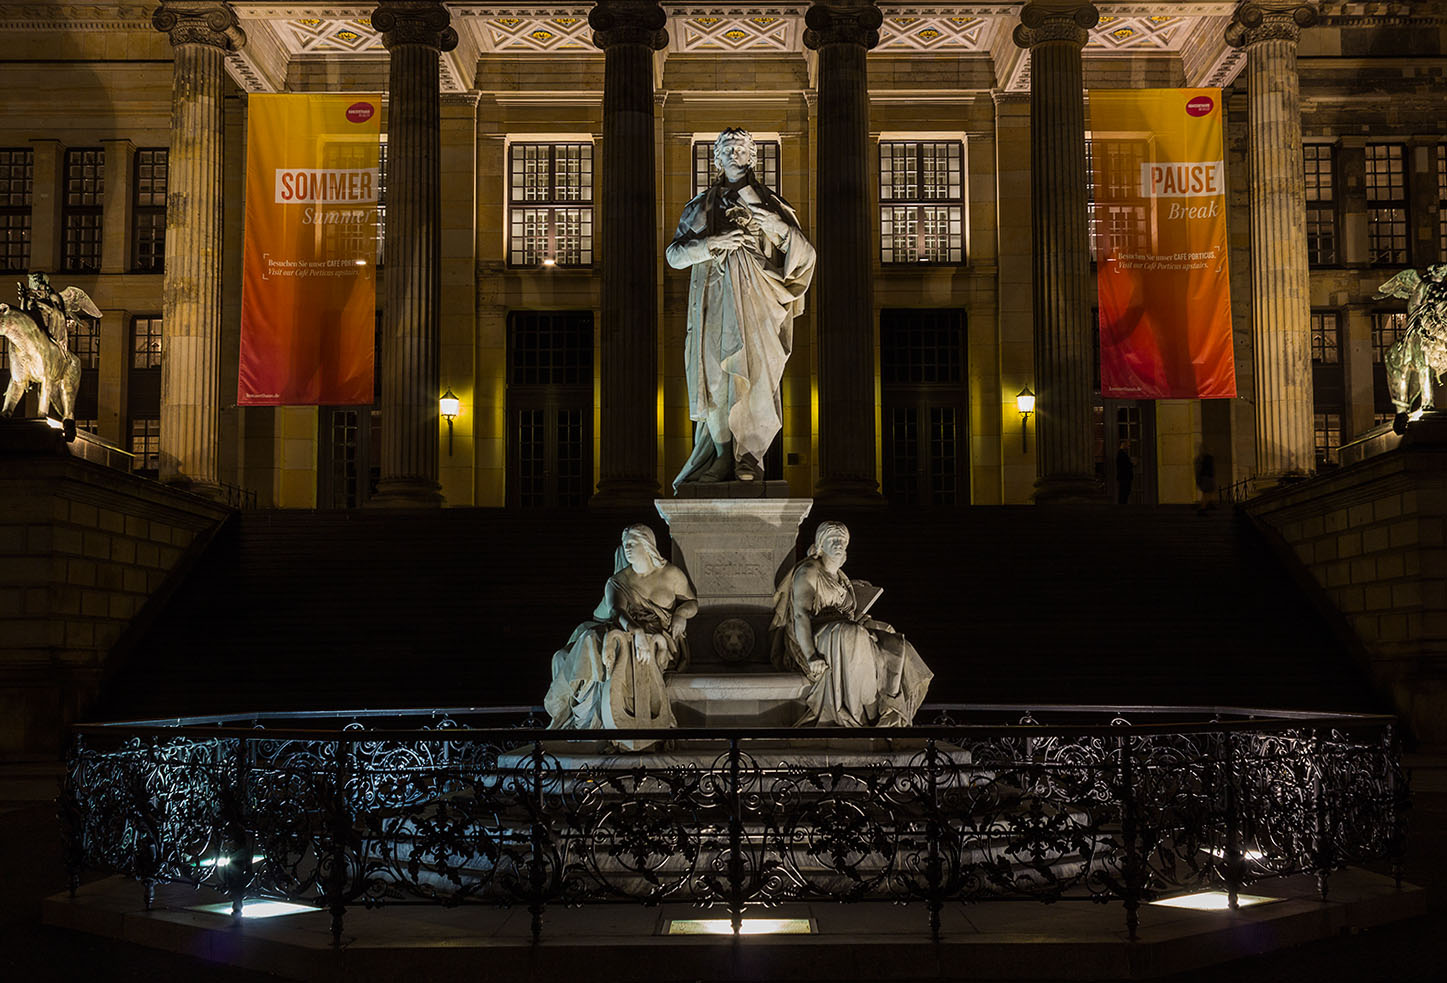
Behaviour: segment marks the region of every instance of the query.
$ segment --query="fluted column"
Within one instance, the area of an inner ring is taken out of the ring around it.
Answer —
[[[173,89],[163,303],[164,346],[162,363],[160,479],[207,495],[219,492],[218,468],[219,382],[223,245],[222,235],[223,115],[224,56],[245,44],[245,36],[228,4],[198,0],[165,0],[152,16],[153,27],[168,34],[173,48]]]
[[[588,15],[596,46],[605,51],[601,170],[600,260],[602,265],[600,342],[600,445],[599,482],[592,506],[612,508],[646,507],[659,494],[657,448],[658,431],[657,290],[659,262],[655,167],[653,56],[667,44],[666,14],[653,0],[600,0]]]
[[[442,503],[438,481],[440,264],[441,260],[439,55],[456,46],[457,37],[443,4],[429,0],[383,0],[371,16],[389,53],[388,111],[388,204],[384,249],[386,260],[382,337],[382,461],[378,491],[368,504],[384,507],[436,506]]]
[[[819,363],[819,479],[815,497],[828,504],[883,504],[876,478],[876,425],[872,259],[872,217],[868,175],[870,163],[867,52],[878,43],[882,12],[868,0],[830,0],[812,4],[806,15],[805,44],[818,53],[818,100],[816,157],[818,262],[813,296]]]
[[[1247,50],[1248,144],[1251,233],[1252,306],[1257,444],[1257,478],[1267,485],[1314,468],[1313,398],[1310,353],[1310,307],[1300,113],[1300,96],[1296,54],[1301,29],[1317,19],[1314,5],[1296,2],[1240,3],[1226,32],[1226,42]]]
[[[1094,390],[1090,308],[1096,293],[1090,276],[1085,161],[1082,49],[1100,16],[1093,4],[1073,2],[1033,2],[1023,7],[1013,41],[1030,50],[1031,118],[1032,293],[1036,406],[1037,473],[1035,502],[1096,500],[1104,494],[1094,474],[1092,395]]]

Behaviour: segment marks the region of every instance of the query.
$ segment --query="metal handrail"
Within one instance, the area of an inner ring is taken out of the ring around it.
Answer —
[[[935,722],[907,728],[696,728],[571,731],[542,729],[535,707],[279,712],[88,724],[77,727],[61,802],[72,886],[86,868],[112,869],[139,879],[148,907],[157,883],[210,886],[230,897],[235,915],[253,898],[283,899],[328,909],[336,941],[349,905],[485,903],[527,906],[537,941],[548,906],[602,903],[723,905],[737,929],[746,908],[789,900],[922,901],[937,939],[942,905],[1012,899],[1119,901],[1133,940],[1142,904],[1163,893],[1216,887],[1234,899],[1247,883],[1286,874],[1313,873],[1324,898],[1333,869],[1385,859],[1400,879],[1408,795],[1393,718],[1384,715],[1209,707],[1114,707],[939,704],[920,711]],[[617,750],[616,741],[670,741],[660,752]],[[466,726],[468,716],[517,726]]]

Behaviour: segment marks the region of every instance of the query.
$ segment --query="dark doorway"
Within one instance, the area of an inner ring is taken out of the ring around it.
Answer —
[[[968,505],[970,498],[966,465],[968,457],[968,407],[966,379],[966,312],[962,309],[882,309],[880,319],[883,449],[883,493],[891,504],[922,507]]]
[[[593,314],[588,311],[514,311],[508,315],[508,467],[507,500],[510,507],[527,508],[579,507],[585,505],[592,491],[593,409]]]
[[[1127,504],[1156,504],[1158,499],[1157,464],[1155,432],[1155,402],[1150,400],[1104,400],[1099,410],[1097,465],[1104,477],[1109,502],[1119,502],[1119,485],[1115,463],[1121,441],[1125,441],[1133,466],[1133,479]]]

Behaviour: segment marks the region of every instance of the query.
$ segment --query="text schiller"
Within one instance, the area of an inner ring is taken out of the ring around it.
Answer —
[[[377,169],[336,169],[278,168],[275,172],[275,203],[282,204],[368,203],[377,201]]]
[[[1221,195],[1225,190],[1223,161],[1166,163],[1141,163],[1141,195],[1146,198],[1169,197],[1209,197]]]

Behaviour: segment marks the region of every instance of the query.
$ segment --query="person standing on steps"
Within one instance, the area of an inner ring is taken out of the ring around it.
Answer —
[[[1124,505],[1129,503],[1132,490],[1134,471],[1134,465],[1129,450],[1129,441],[1121,439],[1115,461],[1117,484],[1117,500],[1118,504]]]
[[[1214,459],[1203,443],[1198,446],[1198,452],[1194,461],[1195,482],[1199,493],[1197,508],[1198,513],[1203,513],[1215,505],[1216,484]]]

